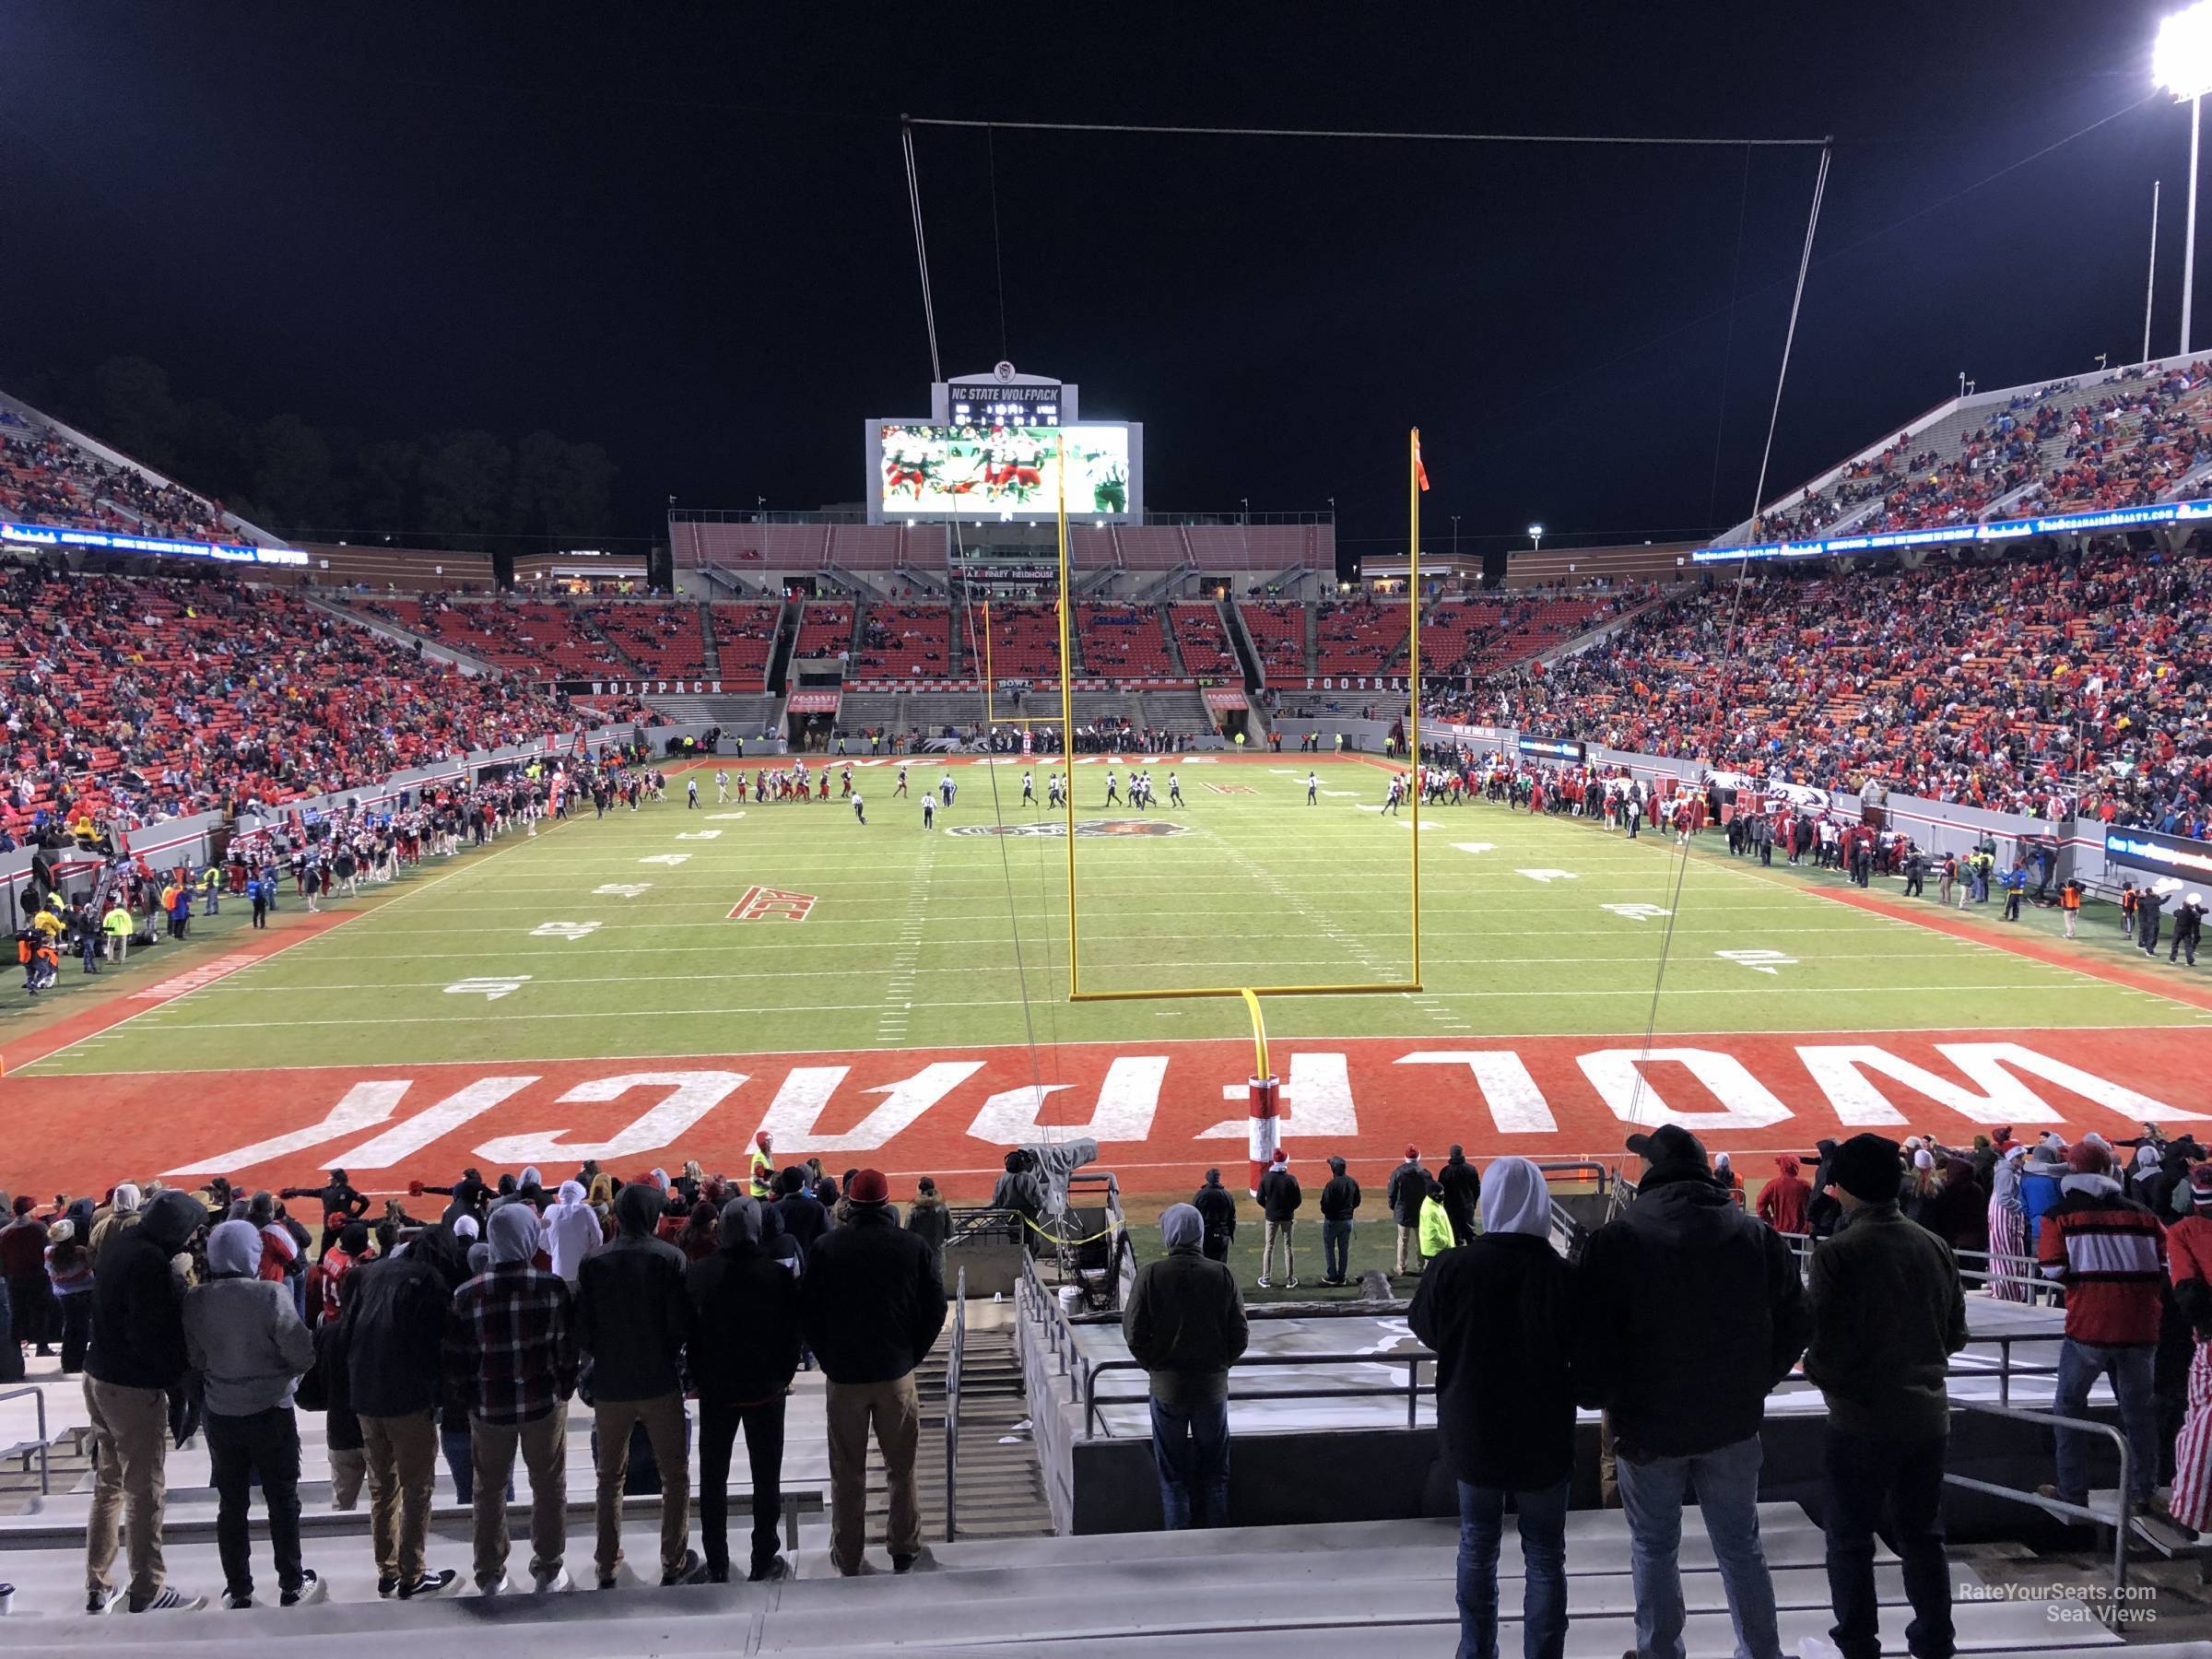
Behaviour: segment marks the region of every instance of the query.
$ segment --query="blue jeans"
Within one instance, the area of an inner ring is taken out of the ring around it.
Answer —
[[[1774,1592],[1760,1544],[1757,1507],[1762,1446],[1756,1435],[1703,1453],[1638,1461],[1622,1454],[1616,1464],[1619,1492],[1631,1534],[1631,1569],[1636,1606],[1637,1653],[1644,1659],[1682,1659],[1685,1614],[1678,1561],[1682,1506],[1693,1488],[1715,1554],[1736,1638],[1736,1659],[1781,1659]]]
[[[1164,1529],[1173,1530],[1227,1524],[1230,1445],[1226,1401],[1172,1406],[1154,1397],[1150,1402],[1154,1455],[1160,1487]]]
[[[1561,1659],[1568,1625],[1564,1530],[1570,1484],[1563,1480],[1552,1488],[1520,1492],[1458,1482],[1461,1524],[1457,1569],[1457,1595],[1461,1623],[1459,1659],[1497,1659],[1499,1603],[1498,1567],[1506,1500],[1512,1499],[1524,1564],[1523,1651],[1525,1659]]]
[[[1334,1219],[1324,1218],[1320,1225],[1324,1262],[1324,1281],[1342,1283],[1347,1278],[1348,1251],[1354,1223],[1350,1218]]]
[[[2098,1378],[2109,1373],[2130,1456],[2132,1500],[2140,1505],[2151,1497],[2158,1474],[2159,1446],[2153,1394],[2155,1348],[2151,1346],[2104,1346],[2083,1343],[2069,1337],[2062,1343],[2054,1398],[2056,1416],[2085,1417],[2091,1387]],[[2088,1460],[2090,1449],[2102,1439],[2073,1430],[2057,1430],[2056,1487],[2060,1499],[2077,1504],[2084,1502],[2088,1489]]]

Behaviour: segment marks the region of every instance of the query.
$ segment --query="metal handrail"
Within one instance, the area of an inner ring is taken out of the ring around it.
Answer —
[[[2119,1453],[2119,1477],[2115,1510],[2110,1512],[1946,1471],[1944,1482],[1985,1495],[2027,1504],[2052,1513],[2071,1516],[2112,1526],[2114,1533],[2112,1580],[2116,1598],[2126,1585],[2128,1535],[2131,1525],[2131,1457],[2124,1432],[2112,1425],[2085,1418],[2063,1418],[2051,1413],[1954,1400],[1951,1405],[1953,1411],[1974,1411],[2012,1420],[2048,1426],[2062,1431],[2085,1431],[2101,1434],[2112,1440]]]
[[[41,1496],[47,1496],[51,1494],[49,1454],[50,1441],[43,1389],[37,1385],[26,1385],[0,1392],[0,1403],[28,1395],[34,1399],[38,1434],[37,1451],[40,1464]]]
[[[957,1539],[957,1462],[966,1329],[966,1272],[963,1265],[959,1271],[955,1297],[954,1326],[946,1375],[945,1470],[946,1517],[945,1534],[947,1543]]]
[[[1407,1429],[1417,1428],[1419,1397],[1438,1392],[1434,1382],[1424,1385],[1419,1381],[1421,1365],[1433,1362],[1437,1357],[1427,1349],[1358,1355],[1245,1355],[1235,1362],[1231,1370],[1370,1363],[1388,1365],[1404,1364],[1408,1367],[1406,1386],[1363,1387],[1340,1385],[1324,1388],[1269,1391],[1264,1397],[1272,1400],[1297,1399],[1355,1398],[1404,1394],[1406,1397]],[[1083,1370],[1084,1433],[1087,1440],[1099,1437],[1098,1379],[1106,1371],[1146,1371],[1146,1368],[1133,1358],[1090,1360]],[[1107,1396],[1105,1404],[1129,1404],[1146,1395]]]

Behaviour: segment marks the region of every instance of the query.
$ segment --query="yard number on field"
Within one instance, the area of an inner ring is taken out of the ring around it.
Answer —
[[[1641,922],[1666,916],[1672,913],[1668,909],[1647,903],[1606,903],[1600,907],[1628,919]]]
[[[679,832],[675,838],[680,840],[718,840],[723,833],[719,829],[689,832]]]
[[[1517,871],[1520,875],[1535,881],[1547,884],[1554,881],[1578,879],[1576,873],[1552,868],[1524,868]]]
[[[642,857],[639,862],[642,865],[654,865],[677,866],[689,860],[691,853],[665,853]]]
[[[468,978],[444,987],[446,994],[470,994],[482,995],[488,1001],[495,1001],[516,991],[533,977],[527,974],[504,977],[487,977]]]
[[[541,924],[531,930],[532,936],[559,937],[572,941],[586,936],[599,928],[603,924],[596,920],[583,923],[559,921],[550,921]]]
[[[1715,951],[1716,957],[1737,962],[1757,971],[1772,975],[1777,974],[1780,965],[1795,965],[1797,960],[1778,950],[1764,948],[1742,949]]]
[[[640,883],[616,883],[605,884],[594,889],[594,896],[617,896],[626,898],[634,898],[650,889],[653,884],[649,882]]]

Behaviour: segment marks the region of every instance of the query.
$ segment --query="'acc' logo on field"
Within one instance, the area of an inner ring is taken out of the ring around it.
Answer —
[[[806,920],[817,901],[816,895],[758,886],[748,888],[728,915],[728,919],[744,921],[774,920],[795,922]]]

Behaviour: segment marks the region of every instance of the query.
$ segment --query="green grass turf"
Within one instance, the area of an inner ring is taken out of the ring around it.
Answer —
[[[411,877],[356,920],[23,1069],[56,1073],[918,1047],[1248,1035],[1235,1000],[1068,1005],[1065,840],[949,833],[995,820],[989,771],[962,767],[959,803],[925,835],[913,801],[890,799],[891,770],[856,771],[871,812],[864,828],[844,803],[720,807],[668,802],[579,820]],[[1641,903],[1677,912],[1656,1025],[1661,1033],[2182,1024],[2211,1017],[2181,1003],[1826,900],[1806,888],[1841,879],[1730,860],[1715,834],[1684,865],[1668,839],[1625,840],[1583,822],[1470,804],[1423,812],[1423,995],[1277,998],[1267,1006],[1270,1035],[1465,1037],[1643,1031],[1666,924],[1606,909]],[[1377,815],[1385,774],[1363,762],[1321,759],[1322,804],[1304,804],[1305,757],[1273,765],[1179,762],[1188,806],[1150,813],[1187,828],[1176,837],[1079,837],[1080,954],[1086,988],[1394,980],[1407,973],[1407,827]],[[817,896],[805,922],[735,922],[727,912],[756,884]],[[2141,967],[2104,912],[2089,911],[2081,952]],[[1079,818],[1145,817],[1101,806],[1103,765],[1075,767]],[[1018,805],[1020,764],[994,768],[1006,822],[1048,818]],[[468,978],[528,975],[499,1001],[445,990]],[[1793,959],[1768,975],[1715,953],[1771,949]],[[535,933],[550,923],[598,924],[576,939]],[[2055,939],[2051,912],[2012,925]],[[935,782],[939,768],[916,764],[912,787]],[[1994,905],[1972,913],[1997,937]]]

